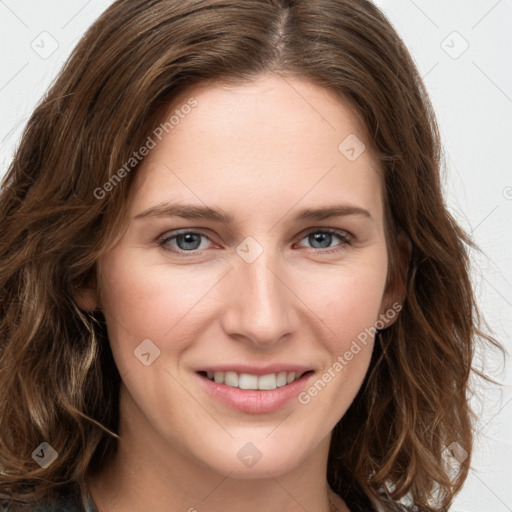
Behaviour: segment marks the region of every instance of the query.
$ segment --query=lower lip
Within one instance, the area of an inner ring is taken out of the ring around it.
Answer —
[[[292,400],[297,397],[300,392],[303,391],[314,372],[312,372],[291,383],[273,390],[246,390],[228,386],[224,384],[214,382],[201,375],[196,373],[205,388],[212,396],[225,405],[231,408],[242,412],[256,414],[273,412],[279,410]]]

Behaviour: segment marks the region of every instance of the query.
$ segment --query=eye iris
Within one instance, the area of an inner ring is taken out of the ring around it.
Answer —
[[[201,235],[194,233],[186,233],[177,235],[174,237],[180,250],[194,250],[199,247],[201,240]],[[309,240],[313,247],[327,249],[331,244],[333,235],[328,232],[316,232],[308,235]],[[319,247],[314,245],[318,243]]]
[[[332,240],[332,234],[325,232],[318,232],[313,234],[309,235],[310,239],[310,243],[313,240],[316,244],[316,242],[320,242],[321,246],[321,248],[328,248]],[[312,243],[313,248],[314,247],[314,243]]]
[[[198,249],[201,240],[200,235],[193,233],[185,233],[187,234],[176,235],[176,242],[179,248],[183,250]],[[185,239],[185,246],[179,242]],[[186,244],[192,244],[192,247],[188,245]],[[195,237],[195,242],[194,240]]]

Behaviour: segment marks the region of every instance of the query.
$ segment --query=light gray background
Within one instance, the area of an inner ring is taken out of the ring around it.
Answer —
[[[451,0],[447,1],[407,0],[379,0],[375,3],[383,9],[404,39],[426,83],[438,117],[444,144],[447,168],[444,181],[447,202],[454,215],[482,249],[484,254],[474,254],[473,280],[482,309],[496,336],[510,352],[512,327],[512,255],[510,222],[512,218],[512,178],[510,152],[512,144],[512,0]],[[113,1],[107,0],[0,0],[0,177],[5,173],[24,125],[38,100],[52,81],[73,47],[88,27]],[[452,512],[512,512],[512,402],[512,373],[508,367],[503,368],[498,358],[488,354],[480,354],[478,359],[484,358],[488,372],[504,384],[501,388],[479,384],[484,393],[472,402],[480,417],[478,440],[471,473],[464,489],[457,498]]]

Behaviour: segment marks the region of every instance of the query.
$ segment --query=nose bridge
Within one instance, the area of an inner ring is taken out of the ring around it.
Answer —
[[[293,305],[290,301],[292,294],[287,288],[283,267],[280,263],[280,258],[277,250],[271,248],[268,242],[264,248],[262,243],[251,237],[247,237],[237,248],[231,279],[232,293],[224,317],[224,328],[228,334],[243,336],[258,345],[269,345],[277,342],[294,328],[291,323],[293,313]]]

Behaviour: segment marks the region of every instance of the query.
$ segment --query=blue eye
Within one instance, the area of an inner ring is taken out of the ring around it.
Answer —
[[[201,237],[208,238],[204,235],[200,233],[191,231],[185,231],[180,233],[174,234],[163,239],[160,243],[166,250],[170,250],[172,252],[188,252],[205,249],[205,247],[200,248],[201,244]],[[177,251],[169,248],[170,244],[174,239],[179,250]]]
[[[159,245],[165,250],[172,253],[182,255],[193,255],[209,247],[202,245],[202,238],[211,241],[209,237],[199,232],[184,230],[183,231],[174,233],[161,239]],[[312,229],[300,241],[307,239],[311,245],[311,249],[318,249],[318,252],[325,253],[330,253],[342,250],[344,246],[351,244],[352,238],[350,234],[342,230],[328,229]],[[336,238],[341,241],[332,248],[331,244]]]
[[[341,249],[345,245],[349,245],[351,242],[351,237],[347,232],[331,229],[317,229],[309,232],[302,240],[307,239],[312,245],[314,249],[320,249],[321,252],[333,252]],[[341,240],[341,243],[334,246],[334,249],[331,249],[330,244],[333,240],[333,237]]]

